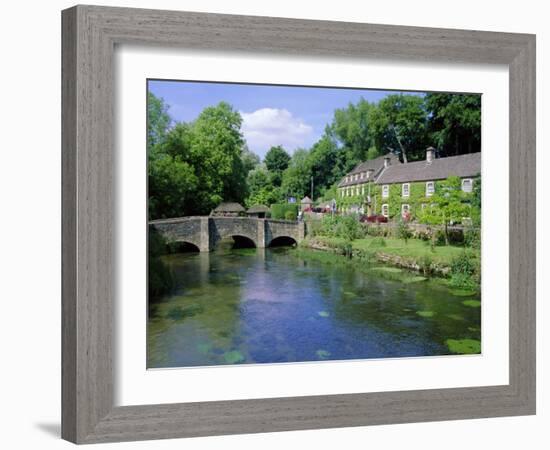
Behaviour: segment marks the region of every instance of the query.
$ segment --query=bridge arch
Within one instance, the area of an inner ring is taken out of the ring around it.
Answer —
[[[296,246],[297,242],[295,238],[290,236],[281,235],[281,236],[274,237],[268,244],[267,242],[267,247],[271,247],[292,246]]]
[[[233,242],[233,248],[257,248],[258,246],[256,241],[253,237],[242,234],[227,234],[229,235],[219,236],[214,244],[214,247],[218,246],[222,241],[226,241],[232,238]]]
[[[169,243],[170,249],[172,253],[185,253],[200,252],[200,245],[196,243],[186,240],[176,240]]]

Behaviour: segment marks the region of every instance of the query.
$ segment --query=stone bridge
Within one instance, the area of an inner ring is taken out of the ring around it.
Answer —
[[[231,237],[237,239],[246,239],[252,241],[255,247],[262,248],[274,245],[279,241],[291,239],[299,244],[305,237],[305,226],[304,222],[244,217],[190,216],[180,218],[166,219],[150,221],[149,225],[153,227],[169,241],[174,242],[190,243],[195,246],[202,252],[207,252],[213,250],[221,239]]]

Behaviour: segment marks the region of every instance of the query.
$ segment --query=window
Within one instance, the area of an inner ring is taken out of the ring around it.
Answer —
[[[405,197],[409,197],[410,185],[409,183],[403,183],[402,186],[402,196]]]
[[[363,175],[364,175],[362,171],[360,174],[360,179],[363,179]]]
[[[357,185],[356,190],[356,194],[358,197],[359,193],[359,188]]]
[[[382,197],[385,198],[389,197],[389,185],[383,185],[382,188]]]
[[[381,214],[386,217],[390,216],[389,215],[389,211],[388,204],[382,204],[381,209]]]
[[[404,215],[410,212],[410,208],[409,204],[402,204],[401,210],[401,214]]]
[[[426,182],[426,197],[432,196],[434,193],[435,189],[435,185],[433,181],[430,181]]]
[[[462,188],[463,192],[467,192],[468,193],[472,192],[473,188],[473,180],[471,179],[463,179],[462,182]]]
[[[365,185],[362,185],[361,188],[361,195],[364,195],[365,193]]]

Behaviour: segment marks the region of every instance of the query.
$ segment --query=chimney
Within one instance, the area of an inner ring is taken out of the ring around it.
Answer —
[[[435,148],[434,148],[430,146],[430,147],[427,148],[426,153],[426,160],[427,164],[431,164],[431,163],[435,158]]]
[[[389,167],[391,162],[390,156],[389,154],[384,157],[384,168],[385,168]]]

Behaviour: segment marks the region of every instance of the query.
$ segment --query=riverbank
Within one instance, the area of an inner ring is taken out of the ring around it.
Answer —
[[[436,276],[448,279],[450,284],[458,287],[479,288],[479,280],[480,251],[476,249],[450,245],[438,246],[431,246],[429,242],[416,239],[401,239],[388,237],[384,238],[368,236],[350,241],[342,238],[319,236],[315,236],[304,240],[300,246],[316,250],[326,251],[357,259],[379,262],[404,269],[416,271],[425,276]]]

